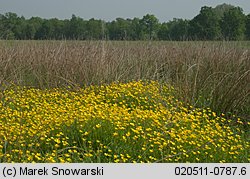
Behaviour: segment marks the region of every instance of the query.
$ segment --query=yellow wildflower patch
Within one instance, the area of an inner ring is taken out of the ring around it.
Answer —
[[[149,82],[136,81],[127,83],[113,83],[109,85],[93,86],[75,90],[53,89],[40,89],[16,87],[2,92],[0,102],[0,162],[132,162],[231,162],[247,162],[249,158],[249,142],[242,140],[241,135],[235,133],[230,121],[217,115],[209,109],[197,109],[191,106],[186,106],[181,102],[175,99],[173,88],[154,81]],[[239,118],[235,123],[241,124],[242,122]]]

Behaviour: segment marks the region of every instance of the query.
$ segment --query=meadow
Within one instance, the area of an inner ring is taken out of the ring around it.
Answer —
[[[0,162],[171,162],[250,162],[250,120],[250,54],[248,42],[147,42],[81,41],[0,41]]]

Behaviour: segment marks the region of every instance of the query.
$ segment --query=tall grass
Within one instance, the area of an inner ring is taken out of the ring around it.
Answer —
[[[75,87],[96,84],[110,83],[114,81],[128,82],[134,80],[155,80],[173,85],[177,89],[179,98],[183,101],[191,105],[201,107],[210,107],[213,111],[229,115],[234,114],[248,121],[250,117],[250,54],[249,47],[244,47],[241,43],[235,42],[122,42],[100,41],[89,41],[85,42],[77,41],[24,41],[18,42],[0,41],[0,83],[2,87],[12,83],[23,86],[31,86],[41,88],[64,87],[71,86]]]

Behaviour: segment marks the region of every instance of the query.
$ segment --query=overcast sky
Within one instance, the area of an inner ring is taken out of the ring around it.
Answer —
[[[162,22],[171,20],[175,18],[191,19],[198,14],[202,6],[210,6],[214,7],[219,4],[226,3],[234,5],[243,8],[245,14],[250,14],[250,0],[181,0],[0,0],[0,14],[3,14],[7,12],[12,12],[16,13],[20,16],[25,16],[23,17],[29,18],[33,16],[38,16],[44,18],[52,18],[67,19],[71,18],[72,13],[87,20],[91,18],[102,19],[108,21],[113,20],[118,17],[127,18],[141,17],[146,14],[153,14]]]

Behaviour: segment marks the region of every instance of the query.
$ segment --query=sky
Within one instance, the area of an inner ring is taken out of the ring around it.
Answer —
[[[66,19],[70,19],[73,13],[77,16],[87,20],[91,18],[101,19],[106,21],[110,21],[114,20],[118,17],[125,18],[132,18],[136,17],[140,18],[147,14],[153,14],[162,22],[166,22],[174,18],[191,19],[196,16],[199,12],[202,6],[209,6],[214,7],[217,5],[224,3],[231,4],[243,8],[245,14],[250,14],[250,0],[0,0],[0,14],[3,14],[7,12],[11,12],[15,13],[19,16],[23,16],[27,18],[38,16],[39,17],[48,19],[51,18]]]

